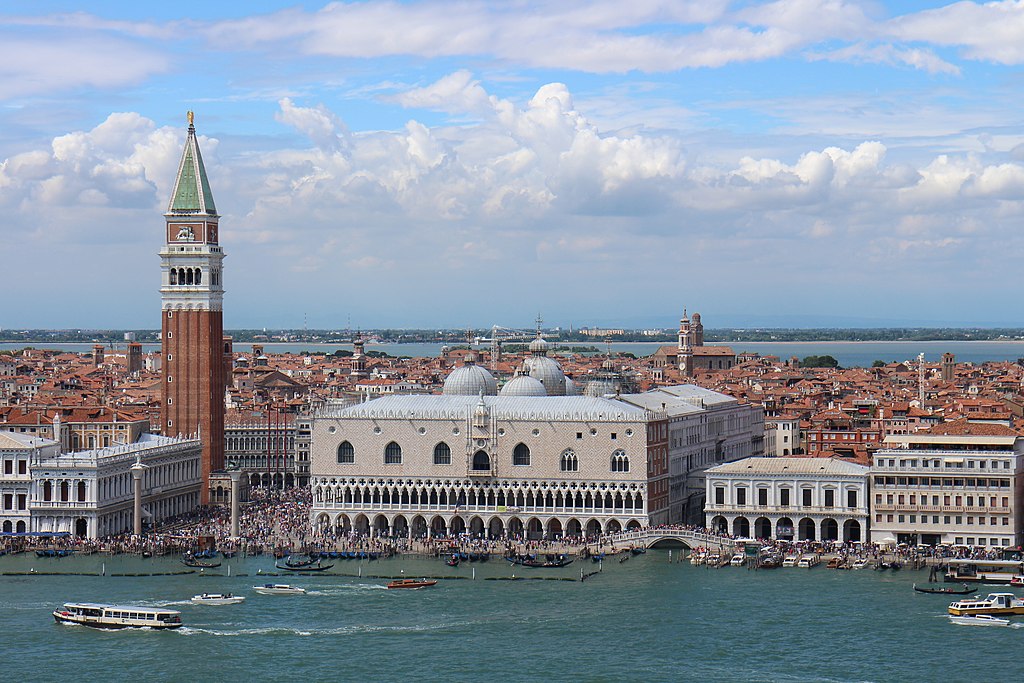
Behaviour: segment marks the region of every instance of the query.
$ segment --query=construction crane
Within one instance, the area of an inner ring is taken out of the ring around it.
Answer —
[[[539,331],[531,331],[515,329],[495,325],[491,327],[490,336],[478,336],[473,338],[472,344],[477,347],[488,342],[491,346],[491,369],[496,371],[497,365],[501,359],[501,354],[502,344],[511,341],[525,341],[534,339],[538,336]]]

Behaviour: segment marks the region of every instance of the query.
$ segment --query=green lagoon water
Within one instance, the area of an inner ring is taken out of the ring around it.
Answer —
[[[385,590],[385,580],[330,575],[263,578],[256,571],[274,571],[271,557],[231,561],[232,577],[195,575],[154,577],[73,576],[0,576],[0,647],[3,681],[111,680],[202,681],[274,680],[279,681],[567,681],[938,681],[1019,680],[1024,629],[955,626],[945,618],[946,597],[915,594],[910,585],[926,581],[926,573],[781,569],[758,572],[735,568],[710,569],[669,562],[667,551],[655,551],[620,564],[615,558],[587,582],[483,580],[504,575],[576,577],[598,567],[589,561],[557,570],[513,568],[498,560],[451,569],[438,560],[403,558],[372,562],[337,561],[332,572],[397,575],[469,576],[475,566],[477,580],[442,580],[436,587],[414,591]],[[175,632],[105,631],[56,624],[49,613],[66,600],[165,606],[180,610],[187,626]],[[0,571],[98,572],[104,562],[107,572],[169,572],[183,569],[174,559],[93,556],[43,560],[27,554],[0,558]],[[218,607],[191,605],[188,598],[204,591],[246,595],[245,604]],[[305,596],[264,596],[253,593],[251,586],[269,581],[293,583],[309,590]],[[224,575],[227,565],[212,571]]]

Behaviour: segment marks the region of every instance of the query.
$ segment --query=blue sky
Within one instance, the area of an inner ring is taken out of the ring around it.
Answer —
[[[222,222],[228,327],[461,326],[528,326],[539,311],[551,325],[674,326],[684,306],[702,312],[707,325],[1024,325],[1018,288],[1024,191],[1024,2],[845,2],[841,0],[564,2],[423,2],[274,3],[117,3],[6,2],[0,10],[0,229],[5,259],[0,327],[155,327],[159,308],[158,261],[163,216],[185,132],[185,111],[192,108]]]

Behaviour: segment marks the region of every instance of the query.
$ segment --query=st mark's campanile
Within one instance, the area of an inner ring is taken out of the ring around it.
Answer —
[[[224,256],[218,240],[218,216],[197,140],[192,112],[188,112],[187,137],[167,211],[165,244],[161,250],[162,346],[162,376],[163,382],[162,433],[170,436],[198,434],[202,442],[202,504],[210,500],[210,474],[224,469],[224,400],[225,382],[222,346],[223,332],[222,312],[223,294],[222,263]]]

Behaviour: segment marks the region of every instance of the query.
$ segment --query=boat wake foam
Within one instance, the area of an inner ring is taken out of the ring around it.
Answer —
[[[321,596],[334,596],[343,595],[354,592],[385,590],[388,588],[384,585],[372,584],[354,584],[345,586],[336,586],[329,588],[308,591],[308,595]]]
[[[325,629],[305,629],[281,627],[245,628],[233,630],[210,629],[199,627],[192,627],[186,626],[176,630],[177,633],[185,635],[209,635],[227,637],[273,635],[315,636],[334,635],[357,635],[382,632],[399,633],[410,633],[443,630],[475,625],[481,622],[454,622],[443,624],[418,625],[404,626],[349,626]]]

